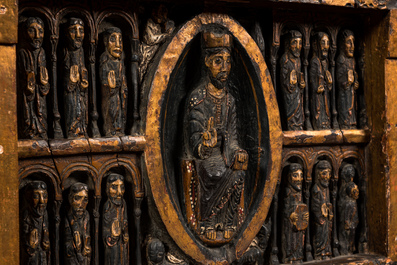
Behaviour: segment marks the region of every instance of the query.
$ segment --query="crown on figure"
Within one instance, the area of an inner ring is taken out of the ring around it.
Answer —
[[[227,48],[231,48],[232,44],[232,36],[224,31],[214,32],[216,31],[206,31],[204,32],[203,33],[203,37],[204,47],[207,48],[220,48],[224,47]]]

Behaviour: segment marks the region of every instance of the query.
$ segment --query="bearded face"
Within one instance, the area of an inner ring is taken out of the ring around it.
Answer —
[[[218,52],[206,57],[205,62],[205,64],[209,70],[211,82],[216,88],[221,89],[225,87],[230,73],[231,67],[231,59],[230,52],[226,49],[224,49],[219,52]]]
[[[41,47],[43,40],[44,34],[44,30],[42,25],[36,22],[30,23],[27,29],[27,33],[30,45],[35,49],[39,49]]]
[[[116,59],[120,59],[123,51],[123,48],[122,37],[121,33],[115,32],[110,35],[106,45],[107,45],[107,49],[109,53],[112,57]]]
[[[33,211],[39,216],[43,216],[46,210],[46,208],[48,200],[48,194],[46,190],[42,189],[34,189],[32,193],[32,201]]]
[[[80,218],[83,216],[88,203],[88,192],[85,190],[81,190],[73,195],[71,198],[71,208],[72,206],[73,215],[79,218]]]
[[[290,43],[289,49],[291,54],[296,58],[299,58],[301,53],[302,45],[302,38],[300,37],[293,37],[295,38],[291,38]]]
[[[318,172],[318,176],[317,176],[319,180],[320,185],[324,188],[327,188],[329,185],[329,181],[331,177],[331,169],[323,169]]]
[[[81,48],[83,43],[84,35],[84,26],[81,26],[83,25],[76,23],[78,24],[76,24],[69,26],[68,31],[68,36],[71,48],[75,50]]]
[[[344,44],[344,48],[345,56],[349,58],[352,58],[354,55],[354,36],[350,35],[349,36],[345,38]]]
[[[125,189],[123,181],[119,179],[116,180],[108,184],[108,196],[112,203],[118,206],[122,205],[123,197],[123,195],[125,191]]]
[[[293,189],[297,191],[301,191],[302,189],[303,174],[302,170],[299,169],[294,171],[289,174],[289,183]]]
[[[328,56],[329,47],[330,43],[329,38],[327,35],[325,35],[321,38],[320,43],[320,55],[322,59],[326,59]]]

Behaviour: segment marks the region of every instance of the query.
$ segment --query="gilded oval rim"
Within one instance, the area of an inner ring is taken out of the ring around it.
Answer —
[[[200,32],[203,25],[218,24],[226,28],[242,45],[255,67],[261,84],[268,115],[270,151],[268,169],[269,177],[266,181],[262,197],[258,198],[259,202],[257,209],[248,225],[234,246],[235,259],[241,256],[259,231],[267,216],[275,190],[281,166],[282,139],[282,133],[278,107],[276,97],[267,67],[263,57],[256,43],[240,24],[227,15],[203,13],[186,22],[173,38],[166,49],[153,78],[150,89],[146,117],[146,128],[145,133],[147,144],[144,153],[147,172],[154,200],[166,229],[180,249],[196,261],[203,264],[209,263],[214,257],[209,257],[207,252],[200,248],[193,239],[191,233],[187,233],[183,224],[178,215],[177,210],[173,204],[171,196],[167,191],[161,149],[161,109],[171,75],[186,45]]]

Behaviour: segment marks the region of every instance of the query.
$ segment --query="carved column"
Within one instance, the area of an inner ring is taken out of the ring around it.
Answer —
[[[361,172],[359,182],[359,192],[360,196],[359,205],[360,217],[359,215],[360,229],[360,234],[358,248],[359,253],[363,253],[367,254],[369,250],[368,247],[368,233],[367,212],[367,176]],[[361,169],[363,173],[364,171],[365,173],[365,169]]]
[[[132,90],[133,94],[133,124],[130,133],[130,135],[138,134],[139,130],[139,120],[140,122],[139,115],[138,101],[139,95],[139,86],[138,88],[139,80],[139,63],[138,65],[139,59],[139,40],[137,39],[133,39],[131,40],[132,46],[131,67],[131,81],[133,88]]]
[[[310,45],[309,38],[307,34],[305,34],[305,44],[303,48],[304,50],[304,61],[303,59],[304,73],[305,81],[306,85],[304,89],[304,102],[305,122],[305,129],[308,130],[313,130],[310,119],[309,102],[309,94],[308,65],[309,65],[308,58],[310,49]]]
[[[332,183],[332,200],[333,210],[334,216],[332,221],[333,223],[333,228],[332,232],[333,242],[332,241],[333,249],[333,256],[336,257],[340,256],[339,249],[339,243],[337,229],[337,211],[336,204],[338,192],[338,178],[336,173],[334,171],[334,177],[331,179]],[[335,168],[334,166],[334,170],[338,170]]]
[[[51,35],[50,39],[51,45],[51,51],[52,73],[52,82],[51,87],[53,94],[52,102],[53,104],[53,113],[54,117],[53,126],[54,139],[59,139],[64,137],[62,129],[60,123],[61,116],[59,112],[58,103],[58,98],[57,93],[58,95],[57,82],[57,53],[56,55],[58,41],[59,37],[56,35]]]
[[[311,175],[312,169],[310,169],[310,171],[308,167],[307,172],[305,172],[305,186],[304,195],[306,206],[307,204],[308,209],[312,209],[310,207],[310,190],[312,183],[312,179]],[[305,247],[306,261],[312,261],[313,259],[312,252],[312,248],[310,238],[311,240],[310,231],[310,225],[309,225],[306,230],[305,239]]]
[[[100,215],[99,208],[101,200],[101,196],[100,195],[98,196],[94,196],[94,208],[93,212],[94,220],[94,263],[92,264],[97,265],[99,264],[99,221]]]
[[[141,208],[141,204],[143,197],[139,197],[137,195],[134,199],[134,204],[135,232],[135,264],[140,265],[142,264],[140,242],[140,228]]]
[[[101,136],[98,128],[97,121],[99,116],[97,111],[96,86],[96,73],[95,64],[96,60],[95,56],[96,50],[96,42],[95,40],[91,40],[89,54],[89,60],[90,66],[91,78],[90,82],[91,86],[90,96],[91,120],[90,124],[89,129],[91,136],[95,138]]]
[[[278,265],[280,264],[278,256],[278,245],[277,241],[278,233],[277,219],[278,211],[278,196],[280,185],[278,181],[273,199],[273,201],[272,220],[272,246],[270,264],[273,265]]]
[[[274,89],[277,94],[277,73],[276,69],[277,65],[277,56],[280,45],[280,36],[281,32],[280,31],[281,23],[277,22],[273,22],[273,39],[272,44],[270,48],[271,71]]]
[[[333,82],[332,85],[332,97],[331,95],[332,103],[331,101],[332,109],[332,128],[336,130],[337,129],[339,129],[339,125],[337,119],[337,114],[338,116],[336,105],[336,94],[335,89],[336,91],[335,72],[335,57],[337,49],[336,40],[336,35],[333,33],[331,33],[332,39],[332,44],[330,48],[330,57],[331,73]]]
[[[61,222],[60,214],[60,210],[62,202],[62,200],[55,200],[54,205],[55,226],[55,250],[54,248],[55,254],[55,265],[59,265],[60,263],[59,253],[60,251],[60,220]]]

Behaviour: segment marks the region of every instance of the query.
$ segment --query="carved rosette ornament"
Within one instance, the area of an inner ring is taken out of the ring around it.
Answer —
[[[281,161],[281,128],[275,95],[263,57],[256,43],[240,25],[226,15],[208,14],[201,14],[186,23],[176,34],[165,49],[153,78],[143,80],[143,91],[147,91],[148,105],[144,117],[145,133],[148,144],[145,153],[148,177],[151,188],[151,196],[158,210],[160,218],[176,245],[173,249],[178,248],[196,262],[207,264],[213,262],[228,264],[238,260],[238,264],[261,256],[261,250],[253,245],[254,239],[265,221],[275,189]],[[180,85],[176,80],[182,80],[185,73],[187,46],[196,37],[201,39],[201,49],[193,52],[202,55],[200,60],[197,56],[195,64],[201,67],[200,78],[189,86]],[[248,108],[253,123],[248,129],[243,129],[241,108]],[[169,151],[176,148],[183,154],[177,164],[173,163]],[[250,135],[255,141],[255,146],[247,149],[244,135]],[[175,182],[179,181],[177,176],[181,176],[181,185],[178,193],[184,195],[182,200],[172,191],[179,190]],[[180,114],[175,114],[175,105],[185,106]],[[261,112],[258,108],[259,104],[266,104],[267,111]],[[183,138],[182,145],[178,144],[178,134]],[[242,93],[249,95],[247,99],[243,99]],[[256,84],[248,82],[254,78]],[[181,132],[174,129],[181,128]]]

